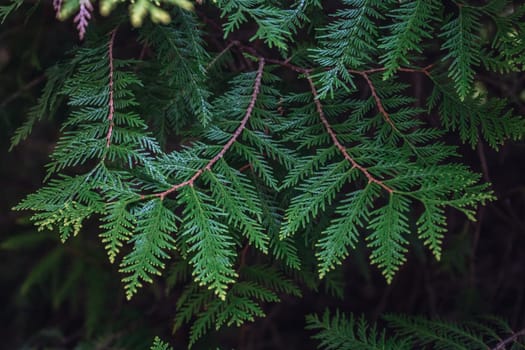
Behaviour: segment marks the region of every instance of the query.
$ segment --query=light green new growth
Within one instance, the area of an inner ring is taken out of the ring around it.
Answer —
[[[155,337],[152,345],[150,349],[151,350],[173,350],[173,348],[167,343],[163,341],[158,337]]]

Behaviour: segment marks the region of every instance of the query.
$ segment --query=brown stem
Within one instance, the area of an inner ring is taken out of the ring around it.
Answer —
[[[357,169],[363,173],[367,178],[369,183],[375,183],[377,184],[390,193],[394,193],[394,190],[386,185],[381,181],[375,178],[367,169],[356,162],[349,154],[344,147],[339,141],[336,134],[333,130],[326,117],[323,110],[322,105],[319,99],[317,91],[313,82],[310,75],[307,72],[305,75],[308,81],[314,98],[314,102],[316,106],[317,111],[322,122],[326,129],[334,144],[339,150],[343,155],[345,159],[351,163],[352,167]]]
[[[247,170],[247,169],[251,169],[252,165],[249,163],[242,166],[242,167],[238,169],[239,172],[243,172]]]
[[[194,182],[201,176],[204,171],[210,171],[214,164],[218,161],[223,158],[224,154],[228,151],[235,142],[245,128],[247,123],[253,112],[260,89],[265,62],[264,58],[260,58],[252,96],[244,116],[240,124],[226,144],[223,147],[218,154],[213,157],[206,165],[206,166],[200,169],[189,179],[183,182],[174,185],[170,188],[162,192],[154,194],[151,196],[158,197],[162,200],[166,196],[175,191],[176,191],[185,186],[193,186]],[[150,196],[142,196],[143,199]]]
[[[246,264],[246,257],[248,253],[250,247],[251,246],[247,243],[242,250],[240,256],[240,260],[239,265],[237,271],[238,273]]]
[[[392,120],[389,113],[386,111],[374,85],[366,72],[361,72],[357,73],[362,76],[364,78],[368,85],[372,95],[376,103],[377,108],[381,114],[382,114],[386,122],[391,126],[394,131],[399,132],[399,131]]]
[[[496,345],[492,350],[504,350],[506,347],[506,345],[515,341],[520,337],[523,336],[525,336],[525,329],[523,329],[520,331],[515,333],[511,336],[503,340]]]
[[[109,109],[107,119],[109,124],[109,128],[106,137],[106,148],[109,148],[111,141],[113,131],[114,123],[114,82],[113,78],[114,74],[113,53],[114,40],[116,33],[116,28],[110,34],[110,39],[108,45],[109,69]]]
[[[486,156],[485,154],[485,150],[484,145],[480,138],[478,139],[477,148],[478,156],[480,161],[483,175],[485,181],[487,182],[491,182],[490,176],[489,173],[489,169]]]
[[[414,73],[422,73],[426,75],[426,76],[430,76],[430,70],[433,66],[433,64],[430,64],[422,68],[405,68],[403,67],[396,69],[401,72]],[[349,72],[356,74],[370,74],[380,72],[382,72],[386,70],[386,68],[382,67],[378,68],[375,68],[361,71],[355,70],[349,70]]]
[[[378,68],[361,71],[353,70],[349,70],[349,72],[362,76],[366,82],[376,103],[376,107],[383,116],[385,120],[393,129],[395,131],[399,133],[399,131],[394,123],[391,118],[389,113],[385,109],[380,97],[379,96],[375,87],[369,76],[369,74],[380,72],[385,70],[385,68]],[[399,68],[398,70],[403,72],[418,73],[422,73],[430,77],[429,69],[433,66],[429,65],[423,68],[414,69],[410,68]]]
[[[206,68],[207,70],[215,64],[217,60],[227,52],[234,46],[238,44],[237,43],[236,41],[231,41],[223,50],[214,57],[212,61],[208,64]]]
[[[389,113],[385,109],[376,89],[369,76],[369,74],[385,71],[387,68],[381,67],[367,70],[356,70],[348,69],[349,72],[363,77],[367,84],[376,103],[376,107],[383,116],[385,120],[392,128],[397,133],[401,134],[392,120]],[[276,64],[307,76],[311,73],[312,69],[303,68],[292,64],[287,60],[284,61],[267,58],[267,62],[274,64]],[[429,71],[433,65],[431,64],[421,68],[399,68],[398,71],[412,73],[422,73],[429,77],[430,77]],[[237,42],[232,42],[229,44],[237,45],[243,50],[260,57],[260,56],[253,48],[245,46]],[[310,83],[311,87],[312,83]]]

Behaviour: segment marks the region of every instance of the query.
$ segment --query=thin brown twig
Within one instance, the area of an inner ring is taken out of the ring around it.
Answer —
[[[392,127],[394,131],[399,132],[399,131],[395,124],[392,120],[390,115],[385,109],[381,99],[378,94],[374,84],[371,80],[369,74],[385,71],[387,68],[375,68],[361,71],[355,70],[349,70],[350,73],[356,74],[362,76],[366,82],[375,101],[376,106],[379,111],[383,116],[386,122]],[[399,68],[398,70],[402,72],[418,73],[422,73],[426,75],[426,76],[430,76],[429,70],[433,65],[428,65],[427,67],[415,69],[411,68]]]
[[[351,163],[352,167],[357,169],[363,173],[367,178],[369,183],[376,183],[388,192],[393,194],[394,190],[373,176],[367,169],[356,162],[349,154],[346,149],[339,141],[335,132],[334,132],[325,115],[316,89],[312,79],[309,74],[305,74],[306,78],[308,81],[314,98],[314,102],[319,116],[334,144],[339,150],[343,155],[345,159]]]
[[[252,167],[253,166],[249,163],[242,166],[242,167],[238,169],[239,172],[243,172],[248,169],[251,169]]]
[[[363,70],[355,70],[349,69],[348,72],[363,77],[367,84],[376,103],[377,108],[386,121],[392,128],[395,132],[400,133],[400,132],[391,118],[390,114],[386,111],[374,85],[369,76],[371,74],[381,72],[387,69],[383,67],[377,68]],[[309,68],[304,68],[291,64],[288,59],[284,61],[266,58],[267,62],[280,65],[281,66],[292,70],[298,73],[307,75],[311,73],[313,69]],[[399,68],[398,70],[402,72],[413,73],[422,73],[429,77],[431,76],[429,70],[434,66],[431,64],[421,68]],[[237,45],[242,49],[260,57],[254,49],[243,45],[237,42]],[[236,45],[232,41],[230,44]]]
[[[433,64],[430,64],[422,68],[411,68],[401,67],[397,69],[397,70],[401,72],[412,73],[422,73],[426,75],[426,76],[430,76],[430,70],[433,66]],[[374,68],[360,71],[358,70],[349,70],[350,73],[359,74],[370,74],[375,73],[382,72],[386,70],[386,68],[382,67],[378,67],[380,68]]]
[[[477,215],[473,237],[470,258],[470,281],[471,287],[475,287],[476,277],[476,255],[478,248],[482,226],[486,207],[480,207],[477,213]],[[485,181],[489,183],[491,182],[489,173],[488,166],[483,143],[480,138],[478,141],[477,148],[478,156],[480,160],[483,176]]]
[[[149,48],[148,43],[149,42],[145,42],[142,46],[139,55],[138,60],[141,61],[143,60],[146,55],[147,52]]]
[[[216,55],[210,63],[206,66],[206,70],[207,70],[215,64],[217,60],[227,52],[234,46],[238,44],[237,43],[236,41],[231,41],[221,52]]]
[[[243,248],[240,255],[240,260],[239,265],[237,271],[238,273],[246,264],[246,257],[248,253],[250,246],[247,242]]]
[[[259,61],[259,66],[258,68],[253,91],[250,101],[245,114],[240,124],[235,131],[232,136],[222,148],[219,153],[212,158],[207,164],[206,166],[196,171],[190,179],[174,185],[170,188],[162,192],[149,195],[144,195],[140,197],[142,198],[158,197],[162,200],[171,193],[178,190],[183,187],[188,186],[193,186],[194,182],[206,171],[210,171],[214,164],[218,161],[223,158],[224,154],[230,149],[245,128],[250,117],[251,117],[260,89],[265,61],[263,57]]]
[[[359,72],[358,74],[362,76],[364,78],[368,85],[372,96],[374,98],[377,108],[379,111],[383,116],[386,122],[391,126],[394,131],[399,132],[399,131],[394,123],[391,118],[389,113],[388,113],[384,107],[380,97],[379,96],[375,87],[368,74],[364,72]]]
[[[45,74],[42,74],[29,82],[13,93],[5,98],[0,104],[0,107],[4,107],[17,98],[25,91],[28,90],[37,85],[41,82],[46,78]]]
[[[499,342],[492,350],[502,350],[506,349],[506,345],[515,341],[520,337],[525,336],[525,329],[523,329],[520,331],[515,333],[511,336]]]
[[[310,73],[315,69],[311,68],[306,68],[300,67],[290,63],[291,57],[287,58],[285,61],[265,57],[259,53],[252,47],[244,45],[240,41],[236,40],[230,40],[226,48],[231,48],[231,46],[237,46],[240,50],[251,54],[257,57],[264,57],[267,63],[276,64],[294,71],[298,73],[305,74]],[[415,68],[401,67],[396,70],[406,73],[421,73],[429,77],[431,76],[430,71],[433,68],[434,64],[430,64],[426,66],[421,68]],[[348,72],[359,75],[367,74],[367,75],[380,72],[383,72],[387,69],[384,67],[379,67],[370,69],[360,70],[348,69]],[[324,69],[328,70],[332,69],[332,67],[327,67]]]
[[[109,124],[109,128],[106,137],[106,148],[109,148],[111,141],[114,125],[114,73],[113,50],[114,43],[116,32],[116,28],[110,34],[110,39],[108,45],[109,69],[109,109],[107,119]]]
[[[485,148],[483,143],[481,140],[481,136],[478,140],[477,147],[478,156],[480,161],[483,175],[485,181],[490,183],[491,181],[490,177],[488,164],[485,152]]]

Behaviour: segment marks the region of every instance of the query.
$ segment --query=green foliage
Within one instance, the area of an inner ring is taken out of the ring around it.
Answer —
[[[407,54],[417,52],[418,54],[422,53],[423,48],[420,44],[422,40],[432,38],[432,21],[437,19],[435,15],[440,5],[440,1],[434,0],[416,0],[412,1],[404,1],[399,8],[394,9],[390,12],[390,16],[393,20],[391,25],[385,27],[390,31],[389,35],[383,36],[380,40],[380,49],[383,49],[385,53],[381,56],[381,62],[386,69],[384,73],[384,79],[390,78],[401,65],[410,65]],[[463,48],[458,49],[463,51]],[[454,69],[452,64],[451,69]]]
[[[23,4],[23,0],[9,0],[10,3],[6,5],[1,5],[0,8],[0,24],[2,24],[11,13],[16,10]]]
[[[326,310],[321,319],[318,315],[307,315],[307,329],[314,330],[318,332],[311,337],[319,341],[318,349],[335,350],[366,349],[458,349],[466,349],[508,348],[517,349],[523,347],[524,343],[520,339],[505,322],[492,317],[488,317],[460,324],[441,320],[430,320],[425,318],[390,315],[384,317],[393,333],[387,333],[387,329],[379,331],[377,325],[370,325],[362,316],[356,319],[352,314],[348,317],[338,311],[332,315]]]
[[[462,142],[468,143],[474,148],[477,144],[479,139],[483,137],[493,149],[498,149],[508,139],[512,139],[517,140],[522,138],[525,127],[525,120],[522,116],[517,116],[504,99],[491,98],[482,93],[477,96],[470,96],[462,101],[456,94],[451,93],[452,84],[442,82],[439,76],[433,79],[435,83],[433,92],[428,101],[428,105],[429,109],[437,108],[440,114],[443,126],[449,130],[458,131]]]
[[[250,40],[260,39],[264,41],[270,48],[274,46],[285,52],[288,48],[290,39],[298,30],[304,22],[309,21],[306,12],[309,7],[321,7],[320,0],[305,0],[297,1],[289,9],[285,9],[275,6],[274,3],[261,0],[217,0],[215,3],[221,11],[221,17],[227,17],[227,20],[223,26],[225,37],[237,29],[244,23],[251,21],[257,25],[257,30]]]
[[[364,317],[360,317],[356,320],[352,314],[348,318],[343,314],[337,312],[332,317],[327,310],[320,319],[318,315],[308,315],[306,320],[307,324],[306,329],[317,331],[313,338],[319,341],[319,345],[318,349],[337,350],[370,349],[388,349],[397,350],[410,349],[410,344],[402,340],[388,338],[385,331],[379,331],[376,326],[369,326]]]
[[[226,287],[234,281],[237,275],[233,268],[233,257],[235,253],[233,249],[233,243],[227,234],[227,226],[220,222],[219,218],[220,209],[212,204],[211,198],[202,192],[198,192],[192,187],[186,187],[181,191],[179,200],[185,207],[183,214],[187,220],[183,225],[181,236],[185,239],[189,246],[188,252],[194,252],[193,258],[190,261],[194,267],[195,281],[203,285],[209,285],[221,299],[226,299]]]
[[[158,337],[155,337],[152,345],[150,349],[151,350],[173,350],[173,348],[167,343],[163,341]]]
[[[169,258],[168,250],[175,249],[174,240],[171,234],[177,230],[175,223],[177,218],[171,211],[164,207],[162,201],[158,199],[154,199],[137,208],[134,214],[137,221],[137,225],[135,229],[135,233],[129,241],[133,246],[131,253],[125,256],[122,262],[120,271],[124,273],[131,274],[121,280],[125,283],[126,293],[129,300],[136,292],[138,288],[142,287],[141,280],[149,283],[153,282],[150,276],[154,274],[161,275],[160,268],[164,268],[164,264],[161,259],[165,259]],[[106,233],[109,236],[111,232]]]
[[[364,67],[377,53],[377,42],[379,38],[379,29],[375,21],[384,19],[383,11],[387,8],[388,1],[376,1],[344,0],[345,7],[331,16],[337,19],[328,23],[325,27],[321,28],[317,37],[319,48],[313,48],[312,52],[315,62],[325,69],[314,76],[320,80],[322,86],[319,90],[320,96],[325,96],[328,91],[333,96],[335,89],[341,88],[346,89],[347,85],[354,86],[352,75],[348,72],[348,68],[356,69]]]
[[[316,0],[287,3],[258,0],[218,0],[202,11],[223,19],[224,37],[213,35],[218,24],[203,15],[176,8],[167,13],[166,3],[190,9],[189,1],[135,1],[130,7],[132,24],[140,25],[145,14],[166,25],[148,24],[129,33],[122,16],[89,29],[82,45],[73,50],[73,56],[47,70],[42,95],[12,139],[12,147],[26,139],[36,122],[66,112],[59,138],[50,157],[43,186],[22,200],[14,209],[32,211],[31,219],[40,230],[58,230],[62,242],[85,231],[94,222],[111,264],[118,261],[125,296],[131,300],[145,283],[152,284],[175,259],[168,278],[168,291],[178,286],[185,289],[177,301],[175,331],[188,322],[190,346],[212,329],[240,325],[265,316],[265,305],[281,301],[281,295],[301,296],[297,282],[316,291],[322,282],[332,295],[345,296],[341,265],[364,254],[391,284],[418,238],[439,261],[447,229],[447,214],[453,209],[475,222],[477,208],[496,198],[488,185],[464,163],[458,144],[488,144],[495,149],[524,135],[525,124],[509,101],[494,96],[478,77],[481,66],[497,73],[523,72],[525,5],[507,10],[508,1],[494,0],[476,8],[465,2],[345,0],[337,11],[324,15],[320,8],[330,6]],[[308,317],[308,328],[319,331],[316,337],[326,349],[380,348],[407,349],[417,344],[447,348],[441,340],[473,346],[497,341],[469,328],[413,318],[386,318],[399,333],[395,338],[360,319],[326,315]],[[23,287],[25,292],[63,256],[59,249],[43,259]],[[90,1],[63,1],[59,17],[90,10]],[[432,87],[427,97],[423,91],[412,97],[412,76]],[[83,270],[79,267],[72,270],[63,290],[75,284]],[[100,1],[101,13],[109,14],[120,1]],[[0,7],[2,20],[22,2]],[[152,349],[168,349],[168,345],[156,338]],[[493,32],[481,32],[485,21],[495,24]],[[87,322],[95,328],[96,314]],[[128,43],[118,39],[125,33]]]
[[[421,218],[416,222],[420,236],[431,249],[435,256],[439,258],[445,217],[441,215],[429,220],[423,220],[440,208],[450,206],[462,211],[473,220],[472,209],[476,204],[493,198],[489,192],[484,192],[485,185],[477,185],[480,177],[459,164],[442,164],[442,160],[454,156],[454,150],[436,140],[441,134],[436,130],[424,128],[419,121],[411,119],[421,111],[410,106],[411,98],[397,94],[404,90],[404,85],[371,80],[383,89],[383,108],[391,112],[388,116],[393,125],[381,121],[386,116],[379,114],[371,114],[372,119],[364,118],[374,104],[374,100],[370,98],[364,100],[347,98],[344,104],[336,100],[327,100],[326,113],[330,117],[332,103],[340,107],[334,113],[348,113],[346,120],[332,126],[340,141],[358,143],[354,148],[346,150],[347,156],[338,155],[324,129],[311,100],[309,107],[301,106],[291,111],[288,117],[295,123],[287,122],[288,140],[297,140],[299,148],[312,149],[315,155],[308,155],[300,162],[301,166],[290,172],[284,182],[286,186],[296,186],[297,195],[293,197],[287,209],[281,231],[281,238],[289,237],[304,228],[330,206],[334,206],[337,215],[321,234],[316,244],[319,263],[319,273],[321,277],[348,255],[348,247],[354,246],[362,227],[370,232],[366,239],[372,251],[370,258],[382,271],[387,281],[391,281],[396,271],[405,260],[407,237],[411,231],[408,221],[412,200],[417,200],[425,205]],[[345,197],[340,194],[344,185],[349,183],[357,185]],[[296,96],[288,98],[292,102],[312,98]],[[362,189],[363,181],[367,181],[368,185]],[[379,176],[387,178],[380,181]]]
[[[155,64],[163,67],[160,74],[169,78],[152,82],[158,84],[157,91],[174,91],[169,96],[171,102],[169,107],[174,113],[166,113],[169,125],[176,125],[177,121],[183,121],[196,115],[204,126],[212,120],[211,107],[209,103],[210,93],[207,89],[206,83],[207,77],[207,70],[206,66],[210,60],[209,55],[204,48],[200,30],[194,16],[189,13],[179,10],[172,26],[146,26],[142,33],[145,44],[155,46],[158,60]]]
[[[46,72],[47,81],[37,102],[28,112],[26,121],[15,131],[11,139],[11,150],[27,138],[31,134],[33,126],[39,121],[56,113],[59,105],[60,92],[63,87],[63,83],[71,76],[76,60],[72,60],[64,64],[58,64],[48,69]]]
[[[449,76],[454,80],[456,89],[461,100],[464,100],[471,90],[474,79],[475,72],[474,67],[480,64],[480,60],[478,54],[481,48],[481,40],[478,33],[477,23],[480,21],[480,13],[473,9],[460,5],[458,17],[453,19],[444,26],[443,25],[441,36],[446,39],[442,47],[449,52],[443,58],[444,60],[451,59],[452,61],[449,70]]]
[[[44,231],[36,235],[31,232],[14,235],[2,244],[2,249],[8,249],[19,254],[25,251],[35,256],[35,260],[29,265],[16,294],[30,300],[36,296],[49,302],[53,309],[67,307],[74,310],[75,318],[84,324],[85,336],[90,337],[96,334],[101,335],[112,330],[104,329],[103,324],[111,319],[112,315],[108,312],[108,308],[113,308],[112,299],[108,291],[114,288],[118,288],[118,282],[110,278],[106,266],[99,264],[93,264],[93,261],[101,261],[103,255],[98,244],[94,244],[80,236],[64,245],[60,244],[54,232]],[[17,275],[26,267],[20,265]],[[43,251],[38,249],[42,247],[50,248]],[[33,314],[29,317],[37,317]],[[29,338],[27,344],[31,344]]]
[[[174,332],[184,324],[195,318],[190,331],[189,346],[194,345],[196,341],[213,328],[217,330],[224,326],[241,325],[247,322],[253,322],[256,317],[264,317],[263,303],[275,303],[280,301],[279,294],[286,294],[299,297],[302,293],[292,282],[284,277],[278,270],[265,266],[256,265],[248,267],[243,267],[240,273],[240,278],[230,290],[223,300],[218,299],[214,296],[212,291],[200,288],[196,285],[190,285],[182,294],[177,303],[177,314],[175,318]]]

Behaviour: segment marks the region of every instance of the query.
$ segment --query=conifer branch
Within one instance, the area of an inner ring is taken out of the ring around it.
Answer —
[[[312,79],[310,75],[305,72],[306,79],[308,80],[314,99],[317,111],[321,120],[334,144],[339,150],[343,154],[344,158],[352,164],[352,167],[357,169],[365,175],[369,183],[376,183],[388,192],[393,194],[394,190],[373,176],[367,169],[356,162],[348,153],[343,145],[339,141],[336,135],[328,121],[325,115],[316,89]]]
[[[492,0],[482,7],[453,0],[460,9],[449,15],[450,6],[435,0],[345,0],[324,7],[321,0],[294,0],[292,7],[264,0],[216,0],[214,10],[176,11],[171,25],[147,25],[137,30],[140,39],[131,46],[130,58],[140,49],[140,67],[135,60],[119,58],[115,27],[95,29],[73,58],[48,70],[42,96],[12,141],[16,144],[29,135],[35,122],[64,109],[69,113],[47,169],[47,183],[15,208],[34,212],[31,218],[39,229],[58,229],[62,241],[79,233],[91,216],[100,220],[99,235],[112,263],[123,255],[119,265],[128,300],[161,273],[176,249],[179,262],[167,278],[170,290],[178,281],[187,285],[178,301],[174,330],[191,321],[190,346],[212,328],[242,324],[263,316],[265,303],[279,301],[280,294],[301,295],[298,289],[279,271],[290,272],[307,287],[316,290],[321,279],[332,294],[344,296],[344,268],[337,268],[356,250],[369,249],[369,260],[390,283],[406,260],[413,235],[440,260],[447,227],[447,209],[457,209],[474,221],[476,207],[494,198],[488,184],[480,184],[481,176],[449,158],[457,156],[455,147],[442,138],[446,130],[458,130],[461,140],[498,147],[508,138],[519,139],[525,130],[525,123],[511,111],[510,104],[475,83],[477,68],[500,74],[523,71],[525,47],[523,39],[525,8],[507,10],[508,0]],[[451,326],[440,321],[428,323],[410,319],[398,321],[392,342],[382,331],[362,320],[329,315],[309,317],[308,328],[318,331],[322,347],[377,347],[403,349],[417,345],[447,347],[461,339],[486,349],[501,350],[522,339],[525,330],[514,332],[494,319],[494,324],[505,333],[501,337],[483,324],[473,330],[489,331],[478,339],[471,330],[471,324]],[[154,23],[171,20],[162,4],[190,4],[192,0],[101,0],[100,14],[108,15],[119,2],[131,2],[131,24],[139,25],[149,13]],[[72,17],[82,39],[94,12],[95,0],[50,0],[59,19]],[[25,0],[9,0],[11,5],[0,5],[0,23]],[[404,75],[423,74],[425,93],[409,93],[420,86],[419,78],[411,87]],[[439,116],[442,125],[435,127],[420,115]],[[310,14],[327,14],[306,29]],[[415,66],[427,60],[434,61],[438,69]],[[489,19],[492,23],[489,34],[479,31]],[[154,350],[169,350],[157,337]],[[216,91],[228,81],[228,91]],[[67,279],[66,286],[74,285],[77,279]],[[218,49],[210,56],[209,43]],[[487,165],[481,162],[488,182]]]
[[[240,124],[226,144],[223,147],[218,154],[213,157],[206,165],[206,166],[198,170],[190,179],[174,185],[170,188],[162,192],[151,195],[154,197],[159,197],[161,200],[169,194],[186,186],[193,186],[194,182],[206,171],[210,171],[214,164],[222,158],[235,142],[245,128],[250,117],[251,117],[260,89],[265,62],[265,58],[260,58],[252,95],[244,116]],[[151,196],[143,196],[140,198],[148,198]]]
[[[106,148],[110,147],[114,124],[114,76],[113,51],[114,41],[116,33],[116,28],[110,34],[110,39],[108,45],[109,72],[109,103],[108,101],[109,109],[107,118],[109,125],[108,131],[106,137]]]
[[[339,141],[336,135],[325,116],[319,97],[317,90],[310,75],[312,69],[300,67],[290,63],[288,60],[284,61],[274,59],[266,58],[269,63],[277,64],[284,67],[301,74],[304,74],[309,83],[314,99],[317,111],[322,122],[330,136],[333,142],[346,159],[352,164],[352,167],[357,169],[365,175],[369,182],[377,184],[390,193],[395,191],[373,176],[367,169],[356,162],[348,153],[343,145]],[[386,111],[374,85],[370,79],[369,74],[386,71],[385,67],[365,70],[349,70],[350,73],[356,74],[362,76],[365,80],[370,89],[379,111],[395,132],[403,136],[392,120],[389,113]],[[413,73],[422,73],[430,77],[429,71],[433,65],[431,64],[421,68],[399,68],[398,71]],[[237,42],[230,42],[237,45],[243,50],[248,51],[261,59],[265,59],[257,53],[253,48],[246,47]]]
[[[356,70],[348,69],[348,72],[363,77],[367,84],[375,101],[378,110],[384,118],[387,123],[391,126],[394,131],[403,137],[402,133],[397,127],[384,107],[380,97],[374,85],[369,76],[371,74],[380,72],[384,72],[387,70],[384,66],[379,68],[376,68],[364,70]],[[309,81],[311,88],[315,89],[313,82],[309,76],[313,69],[311,68],[304,68],[291,64],[288,59],[284,61],[266,58],[269,63],[273,63],[305,75]],[[401,67],[397,69],[397,71],[409,73],[422,73],[430,78],[430,74],[429,70],[433,67],[433,63],[422,68],[407,68]],[[231,41],[227,48],[231,45],[237,45],[243,50],[245,50],[260,57],[256,51],[237,42]],[[317,96],[316,98],[316,104],[319,102]],[[314,95],[318,96],[317,89]],[[329,67],[326,69],[330,69],[333,67]],[[410,148],[414,148],[412,144]]]

